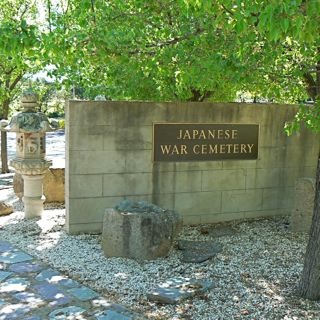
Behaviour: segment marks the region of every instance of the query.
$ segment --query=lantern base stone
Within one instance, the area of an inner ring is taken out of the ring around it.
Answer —
[[[41,217],[43,212],[43,204],[45,200],[43,193],[43,175],[34,175],[36,176],[23,175],[24,185],[24,197],[22,198],[24,205],[25,218],[27,219],[37,217]]]

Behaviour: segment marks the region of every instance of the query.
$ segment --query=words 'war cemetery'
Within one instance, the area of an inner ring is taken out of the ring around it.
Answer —
[[[103,218],[106,208],[111,208],[123,199],[148,201],[168,209],[177,211],[182,215],[184,224],[200,224],[290,214],[293,206],[294,190],[295,181],[301,177],[315,177],[318,152],[320,145],[316,135],[306,130],[289,137],[284,132],[284,124],[293,118],[297,110],[295,106],[270,104],[169,103],[86,101],[70,101],[67,107],[66,126],[66,194],[67,228],[70,233],[87,232],[101,232]]]

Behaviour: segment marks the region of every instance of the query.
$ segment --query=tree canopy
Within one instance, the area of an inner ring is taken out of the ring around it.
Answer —
[[[23,78],[26,74],[35,72],[41,69],[45,65],[41,53],[43,46],[41,32],[37,24],[37,11],[33,1],[13,0],[6,1],[2,0],[0,2],[0,115],[2,119],[7,119],[10,111],[10,105],[19,92],[19,88]],[[6,149],[6,133],[1,131],[1,152],[2,172],[8,172],[7,156]]]
[[[8,115],[8,110],[9,104],[16,93],[19,84],[22,78],[26,73],[39,68],[41,62],[38,57],[41,46],[41,41],[37,26],[28,22],[32,17],[28,11],[28,7],[29,3],[24,1],[1,1],[0,10],[0,101],[2,117],[6,118]]]
[[[50,65],[50,72],[66,86],[81,86],[89,97],[102,94],[113,99],[202,101],[206,100],[233,101],[239,92],[248,92],[254,95],[282,102],[292,102],[303,101],[309,98],[316,100],[319,85],[316,79],[319,58],[320,0],[253,1],[165,0],[154,1],[128,0],[107,1],[103,0],[56,0],[42,1],[2,0],[0,29],[1,33],[1,65],[18,66],[30,73]]]
[[[294,102],[316,97],[315,73],[319,54],[319,19],[320,5],[318,0],[304,1],[265,1],[261,0],[249,1],[168,0],[152,1],[131,0],[127,1],[81,0],[70,0],[53,13],[52,8],[48,20],[55,37],[51,37],[57,54],[52,56],[52,61],[57,67],[54,74],[68,74],[69,83],[81,83],[90,95],[103,94],[114,99],[169,100],[234,100],[238,91],[248,91],[256,95],[279,101]]]

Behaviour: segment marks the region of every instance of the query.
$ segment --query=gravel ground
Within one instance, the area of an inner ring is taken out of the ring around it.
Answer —
[[[289,231],[287,218],[267,219],[233,224],[234,234],[217,238],[212,237],[209,226],[184,227],[178,239],[197,240],[210,240],[214,239],[223,245],[223,251],[214,258],[199,264],[180,262],[180,252],[174,248],[167,258],[141,263],[121,258],[104,258],[101,248],[99,235],[83,235],[71,236],[64,231],[65,217],[65,210],[54,205],[46,208],[43,219],[24,220],[22,211],[17,211],[7,217],[0,217],[0,238],[7,240],[73,278],[96,290],[108,299],[126,306],[135,311],[144,313],[149,319],[194,319],[198,320],[219,319],[320,319],[320,302],[314,302],[301,299],[296,295],[296,289],[302,269],[303,261],[307,238],[306,234],[295,234]],[[184,301],[178,305],[159,305],[147,300],[146,294],[158,285],[170,278],[179,276],[210,280],[214,283],[214,288],[205,294]],[[21,210],[21,203],[17,202],[15,206],[16,210]]]

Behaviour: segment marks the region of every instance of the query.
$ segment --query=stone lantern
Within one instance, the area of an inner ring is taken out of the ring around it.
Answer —
[[[41,216],[43,211],[43,204],[45,200],[43,193],[43,178],[45,173],[52,164],[52,161],[45,159],[46,149],[46,132],[54,130],[45,114],[36,111],[38,96],[30,90],[24,92],[21,98],[21,104],[23,111],[18,113],[13,116],[9,124],[1,122],[1,129],[7,131],[16,132],[16,157],[10,161],[10,165],[19,173],[22,175],[24,182],[24,195],[23,200],[24,204],[25,218],[31,218]]]

